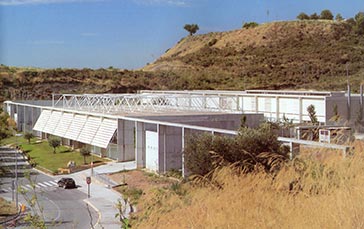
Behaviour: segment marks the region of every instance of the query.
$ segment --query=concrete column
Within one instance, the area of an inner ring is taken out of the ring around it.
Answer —
[[[351,118],[351,88],[349,84],[347,86],[347,120],[349,121]]]
[[[145,166],[145,130],[144,123],[139,122],[135,122],[135,130],[136,136],[135,143],[136,147],[135,148],[135,156],[137,167],[138,168],[144,168]]]
[[[279,121],[280,118],[279,113],[280,112],[279,107],[279,98],[277,95],[276,100],[276,121]]]
[[[362,83],[360,86],[360,108],[362,111],[363,107],[363,86],[364,86]]]
[[[236,96],[236,111],[240,111],[240,106],[239,105],[240,101],[239,96]]]
[[[134,137],[134,129],[135,125],[133,121],[119,120],[118,121],[118,145],[120,156],[119,160],[124,161],[126,161],[135,160]]]
[[[303,114],[303,109],[302,105],[303,107],[302,98],[303,97],[299,97],[299,123],[302,123],[303,117],[302,118]]]
[[[255,111],[257,114],[259,109],[258,102],[258,96],[255,96]]]
[[[182,130],[181,140],[182,144],[182,166],[181,164],[182,168],[182,177],[185,178],[185,170],[184,157],[185,141],[185,128],[183,127],[181,128]]]
[[[158,136],[159,141],[158,146],[159,153],[158,154],[159,160],[158,158],[159,166],[158,171],[162,173],[165,173],[166,171],[166,126],[157,124],[157,128]]]

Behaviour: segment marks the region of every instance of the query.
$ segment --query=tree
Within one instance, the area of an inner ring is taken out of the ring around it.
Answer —
[[[323,9],[320,15],[320,19],[327,20],[333,20],[334,17],[330,10],[326,9],[324,11]]]
[[[305,13],[301,12],[297,17],[297,19],[302,20],[308,20],[311,18]]]
[[[191,36],[196,33],[199,29],[199,26],[196,24],[186,24],[184,27],[184,29],[188,31],[190,33],[190,37]]]
[[[16,131],[16,122],[12,119],[9,116],[6,112],[5,113],[1,107],[0,108],[0,140],[8,137],[13,135],[14,131],[15,129]]]
[[[59,138],[55,137],[50,137],[48,140],[49,145],[52,147],[53,147],[54,150],[53,153],[56,153],[56,148],[60,146],[61,140]]]
[[[317,13],[314,13],[310,15],[310,19],[312,20],[316,20],[320,18],[318,14],[317,16]]]
[[[90,150],[86,147],[82,147],[80,150],[81,157],[82,155],[84,158],[84,164],[86,164],[86,157],[90,156],[91,154]]]
[[[356,14],[354,18],[355,20],[355,24],[354,28],[356,33],[360,35],[363,35],[364,33],[364,12],[360,12]]]
[[[26,132],[24,135],[24,137],[27,141],[28,139],[28,144],[30,144],[30,141],[33,137],[34,139],[34,136],[32,132]]]
[[[317,125],[318,123],[317,114],[316,116],[315,106],[311,104],[311,105],[308,106],[307,109],[308,114],[311,121],[314,125]]]
[[[344,19],[340,13],[339,13],[335,16],[335,20],[339,22],[343,21]]]

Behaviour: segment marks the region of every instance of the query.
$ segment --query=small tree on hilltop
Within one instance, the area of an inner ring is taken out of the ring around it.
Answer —
[[[355,24],[354,29],[355,27],[355,32],[360,35],[363,35],[364,33],[364,12],[360,12],[356,14],[354,18],[355,20]]]
[[[26,132],[24,135],[24,137],[27,141],[28,139],[28,144],[30,144],[30,141],[33,137],[34,139],[34,136],[32,132]]]
[[[317,13],[314,13],[310,15],[310,19],[312,20],[316,20],[320,18],[318,14],[317,16]]]
[[[243,28],[245,29],[254,28],[258,26],[259,26],[259,24],[255,22],[246,22],[248,23],[244,23],[242,27]]]
[[[186,24],[184,27],[184,29],[188,31],[190,33],[190,37],[191,36],[196,33],[199,29],[199,26],[196,24]]]
[[[49,145],[54,149],[53,152],[54,153],[56,153],[56,148],[60,146],[61,140],[58,138],[54,137],[50,137],[48,140]]]
[[[333,20],[334,17],[330,10],[325,9],[325,10],[322,11],[320,15],[320,19],[327,20]]]
[[[311,18],[305,13],[301,12],[297,17],[297,19],[302,20],[308,20]]]
[[[340,13],[338,13],[335,18],[336,21],[340,22],[344,20],[344,19]]]
[[[90,156],[91,154],[90,150],[86,147],[82,147],[80,150],[81,157],[82,155],[84,159],[84,164],[86,164],[86,157]]]

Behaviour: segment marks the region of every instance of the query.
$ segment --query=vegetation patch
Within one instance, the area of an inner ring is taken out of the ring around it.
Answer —
[[[231,164],[222,166],[213,172],[210,182],[192,181],[181,185],[186,192],[182,195],[175,192],[163,190],[155,193],[143,202],[142,209],[149,209],[146,211],[138,212],[131,224],[138,228],[174,228],[176,224],[180,228],[293,228],[310,224],[310,228],[356,228],[364,224],[364,201],[362,197],[364,193],[363,187],[364,183],[364,142],[354,142],[355,150],[352,155],[343,160],[342,155],[332,154],[328,155],[322,161],[310,156],[303,156],[284,164],[280,170],[273,174],[268,173],[257,166],[252,172],[247,173]],[[327,153],[317,149],[317,154]],[[316,151],[310,148],[311,152]]]
[[[58,146],[54,154],[54,148],[50,146],[46,140],[31,139],[29,144],[27,139],[20,137],[10,137],[1,141],[1,145],[14,145],[18,144],[27,156],[31,164],[44,168],[56,174],[59,168],[66,168],[69,161],[73,161],[77,164],[75,170],[80,170],[89,168],[89,166],[83,166],[85,158],[78,151],[73,151],[70,147],[64,146]],[[93,156],[93,160],[96,165],[103,162],[110,161],[107,159],[101,158],[97,156]],[[88,163],[91,162],[89,157]]]
[[[15,203],[8,201],[1,197],[0,198],[0,220],[5,217],[8,216],[13,215],[17,213]]]

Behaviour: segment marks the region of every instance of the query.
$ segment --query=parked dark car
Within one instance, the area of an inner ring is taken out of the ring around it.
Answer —
[[[66,189],[67,188],[76,188],[76,184],[74,180],[71,178],[60,178],[62,179],[57,182],[58,183],[58,187],[62,187]]]

